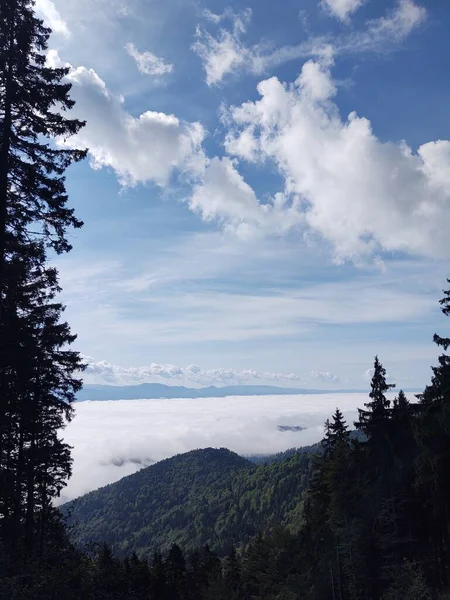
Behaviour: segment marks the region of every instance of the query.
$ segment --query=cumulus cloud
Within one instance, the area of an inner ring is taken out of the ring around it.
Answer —
[[[201,181],[194,188],[189,204],[191,210],[200,214],[205,221],[217,220],[224,223],[226,229],[230,230],[244,238],[267,233],[271,234],[275,233],[280,234],[287,232],[301,221],[294,200],[288,204],[286,197],[281,193],[276,194],[272,199],[264,204],[260,203],[254,191],[245,181],[237,169],[236,162],[227,157],[220,158],[216,157],[209,160]],[[245,144],[241,140],[241,148]]]
[[[203,179],[203,183],[195,188],[190,201],[190,206],[193,211],[200,213],[206,221],[216,218],[221,219],[225,218],[232,222],[241,222],[260,221],[261,207],[254,191],[237,171],[232,161],[228,158],[221,159],[216,157],[210,160]]]
[[[113,364],[106,361],[96,361],[91,357],[84,357],[88,365],[86,372],[87,377],[98,382],[113,384],[132,384],[152,381],[160,382],[183,383],[201,385],[229,385],[247,383],[264,383],[271,382],[284,384],[305,381],[305,377],[294,373],[261,372],[251,369],[240,370],[223,368],[201,369],[198,365],[178,366],[180,365],[151,363],[145,366],[135,367],[125,367]],[[328,380],[329,382],[338,381],[338,378]],[[323,373],[318,370],[313,373]]]
[[[37,13],[53,31],[54,33],[59,34],[65,37],[70,37],[70,31],[66,21],[61,16],[52,0],[36,0],[35,7]]]
[[[333,373],[329,371],[320,371],[314,370],[309,373],[310,377],[314,378],[326,383],[338,383],[339,381],[339,377]]]
[[[74,465],[72,477],[60,501],[66,501],[126,476],[151,463],[193,449],[209,447],[226,447],[242,455],[275,453],[289,448],[314,443],[321,439],[323,432],[323,423],[334,411],[338,405],[350,425],[356,417],[358,408],[368,399],[365,394],[326,394],[318,396],[304,395],[272,397],[265,396],[244,398],[240,397],[199,399],[84,402],[76,405],[76,416],[63,433],[66,442],[73,446]],[[280,431],[279,426],[305,427],[304,431]]]
[[[325,8],[334,16],[340,20],[344,22],[348,20],[349,15],[353,13],[363,4],[365,0],[322,0],[321,4]]]
[[[334,100],[337,89],[330,72],[333,62],[333,48],[322,45],[319,59],[307,60],[294,84],[284,84],[274,77],[261,81],[257,87],[261,99],[224,110],[223,122],[228,128],[224,146],[229,156],[207,158],[203,148],[205,130],[199,122],[184,122],[174,115],[149,110],[136,117],[127,112],[123,98],[113,94],[95,71],[82,66],[70,68],[68,78],[73,84],[72,94],[76,102],[74,116],[87,120],[87,126],[76,135],[62,142],[69,146],[89,147],[92,168],[112,167],[123,186],[151,182],[161,186],[168,185],[174,172],[184,174],[192,185],[192,192],[187,200],[189,207],[206,221],[216,221],[243,238],[265,235],[283,235],[297,229],[300,235],[327,240],[338,262],[349,260],[360,263],[382,251],[398,251],[428,257],[447,257],[450,253],[450,243],[446,232],[450,223],[449,196],[450,142],[444,139],[423,144],[415,152],[404,143],[382,143],[373,132],[369,120],[354,113],[342,117]],[[285,188],[271,197],[259,198],[239,172],[239,160],[262,164],[267,161],[274,165],[285,180]],[[378,39],[386,31],[404,35],[421,17],[423,11],[410,0],[403,0],[398,10],[400,15],[371,23],[371,39]],[[209,21],[233,18],[235,32],[243,32],[250,13],[227,12],[222,15],[209,15]],[[62,65],[57,52],[49,51],[48,64]],[[408,23],[402,30],[398,23]]]
[[[336,261],[351,260],[356,261],[380,251],[401,251],[429,257],[446,257],[450,255],[450,241],[447,234],[450,223],[450,141],[442,140],[422,144],[415,153],[406,143],[383,143],[374,134],[369,120],[353,112],[343,119],[334,100],[336,89],[330,72],[331,60],[328,56],[326,60],[306,62],[297,80],[291,85],[284,84],[274,77],[260,82],[257,89],[262,99],[231,108],[227,117],[231,127],[225,143],[227,151],[234,156],[253,162],[271,161],[285,178],[285,198],[293,198],[306,227],[319,234],[333,247]]]
[[[173,72],[173,65],[164,61],[162,58],[158,57],[149,51],[139,52],[135,45],[132,43],[128,43],[124,46],[127,52],[135,61],[139,71],[144,74],[156,76],[161,76]]]
[[[78,147],[88,147],[91,159],[91,164],[94,169],[109,167],[113,169],[122,185],[135,185],[139,183],[153,182],[158,185],[166,185],[175,170],[193,174],[202,171],[204,164],[202,145],[205,134],[202,124],[183,122],[174,115],[149,110],[136,117],[127,112],[122,98],[113,94],[94,70],[81,66],[71,68],[68,79],[73,85],[71,95],[77,101],[72,116],[87,120],[87,125],[76,135],[62,142],[67,146]],[[47,60],[49,64],[56,65],[62,64],[56,51],[49,51]]]
[[[249,57],[251,53],[242,42],[242,36],[246,31],[253,12],[248,8],[235,14],[231,9],[226,9],[222,15],[215,14],[208,10],[204,11],[204,16],[210,21],[217,25],[224,20],[230,20],[232,24],[231,30],[221,27],[216,37],[207,32],[204,28],[198,26],[196,30],[196,40],[192,47],[202,60],[206,76],[206,81],[208,85],[218,84],[225,75],[242,66]]]

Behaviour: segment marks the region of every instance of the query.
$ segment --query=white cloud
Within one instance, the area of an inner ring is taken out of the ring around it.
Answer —
[[[74,447],[72,454],[74,459],[73,475],[68,486],[63,492],[62,501],[71,499],[136,471],[142,466],[192,449],[208,447],[226,447],[241,454],[266,454],[316,442],[322,438],[324,422],[339,406],[349,424],[357,417],[357,408],[368,400],[365,394],[327,394],[323,395],[238,397],[201,399],[120,401],[110,402],[85,402],[76,404],[76,416],[63,433],[65,440]],[[278,425],[294,425],[306,427],[302,432],[278,431]]]
[[[283,84],[275,77],[263,81],[257,86],[262,99],[255,102],[247,102],[230,110],[228,118],[233,124],[226,140],[226,149],[233,155],[255,162],[272,161],[285,179],[285,198],[294,200],[295,207],[299,209],[305,227],[321,236],[331,244],[337,261],[350,260],[357,262],[380,251],[401,252],[430,257],[450,257],[450,187],[450,142],[444,140],[422,144],[415,153],[404,143],[382,143],[373,132],[369,120],[353,112],[343,120],[333,99],[336,91],[330,72],[330,59],[323,61],[307,61],[294,85]],[[297,226],[299,220],[291,219]]]
[[[418,152],[423,162],[423,170],[427,178],[430,182],[437,190],[441,189],[443,191],[450,188],[450,142],[446,140],[440,140],[424,144],[419,148]]]
[[[139,52],[135,45],[132,43],[127,43],[125,46],[127,53],[135,60],[139,71],[144,74],[156,76],[161,76],[173,72],[173,65],[165,62],[162,58],[158,57],[149,51]]]
[[[262,74],[288,61],[309,58],[320,57],[331,52],[335,55],[368,52],[386,53],[396,48],[419,26],[426,20],[427,12],[425,8],[417,4],[412,0],[399,0],[395,8],[386,15],[369,21],[361,29],[332,36],[328,35],[310,38],[296,45],[282,46],[274,50],[271,46],[258,44],[248,47],[242,39],[251,17],[251,12],[236,14],[229,10],[222,15],[215,15],[209,12],[205,15],[207,19],[215,24],[220,24],[225,18],[231,18],[234,26],[229,30],[222,26],[215,37],[199,25],[196,35],[197,39],[193,47],[202,60],[208,85],[218,84],[229,74],[244,71],[256,74]],[[337,16],[343,20],[348,19],[349,14],[360,6],[364,0],[324,0]]]
[[[329,371],[320,371],[314,370],[309,373],[310,377],[314,378],[326,383],[338,383],[339,381],[339,377],[333,373]]]
[[[356,345],[356,337],[361,341],[359,330],[363,324],[422,322],[438,312],[436,301],[441,283],[440,276],[437,290],[430,290],[418,276],[412,282],[403,270],[345,281],[325,284],[304,284],[297,290],[276,279],[290,259],[298,266],[302,257],[276,257],[277,243],[269,243],[266,251],[263,244],[236,242],[237,254],[226,258],[220,255],[219,239],[215,238],[218,252],[203,244],[187,260],[170,264],[170,257],[166,254],[159,260],[146,262],[139,251],[131,250],[132,261],[128,264],[111,260],[99,264],[67,258],[58,263],[69,321],[79,336],[80,348],[88,354],[121,364],[120,356],[125,356],[134,365],[149,364],[157,357],[159,362],[184,364],[186,351],[191,357],[190,361],[211,366],[226,364],[243,370],[247,365],[256,366],[248,357],[236,358],[236,364],[229,365],[228,358],[215,358],[216,363],[211,365],[210,344],[201,349],[202,342],[214,342],[215,348],[222,342],[232,343],[265,340],[265,344],[256,344],[255,353],[264,347],[271,348],[274,341],[284,337],[298,341],[297,354],[301,357],[300,370],[319,369],[325,362],[330,370],[340,373],[348,362],[372,361],[374,351],[382,351],[382,346],[372,347],[364,359]],[[351,337],[345,356],[352,355],[351,361],[342,358],[341,342],[320,350],[318,340],[311,355],[308,350],[319,334],[325,335],[332,325],[346,325],[341,331]],[[259,371],[299,373],[299,363],[291,356],[269,358]],[[245,280],[259,281],[259,290],[237,290],[235,281],[229,279],[233,272]],[[213,264],[203,271],[201,263],[206,255]],[[430,324],[423,337],[426,342],[436,325]],[[160,274],[159,269],[167,257],[169,270]],[[222,284],[218,290],[214,284],[220,276]],[[184,243],[185,254],[189,254],[189,243]],[[418,274],[426,268],[415,265]],[[430,341],[431,358],[435,349]],[[125,237],[124,248],[129,245]],[[218,262],[218,271],[213,270]]]
[[[70,31],[66,22],[61,16],[52,0],[36,0],[35,4],[35,8],[38,15],[39,16],[44,19],[45,23],[51,28],[54,33],[59,34],[65,37],[70,37]]]
[[[251,10],[247,8],[241,14],[239,13],[235,14],[233,10],[229,7],[226,7],[223,13],[219,14],[215,13],[208,9],[204,9],[202,12],[202,16],[206,19],[217,25],[221,22],[228,19],[232,21],[238,20],[242,20],[241,15],[244,17],[244,20],[248,20],[251,16]]]
[[[342,37],[336,45],[336,52],[354,52],[373,51],[383,52],[402,42],[418,27],[427,19],[427,12],[425,8],[417,4],[412,0],[399,0],[397,7],[386,16],[369,21],[365,30],[352,33],[346,37]]]
[[[87,125],[76,135],[63,142],[73,147],[88,147],[91,159],[91,164],[94,169],[112,167],[122,185],[134,185],[151,181],[159,185],[166,185],[175,169],[190,173],[201,172],[204,164],[204,157],[201,147],[205,134],[203,127],[198,123],[183,122],[174,115],[149,110],[136,117],[127,112],[122,98],[113,94],[94,70],[82,66],[71,69],[67,79],[73,84],[71,94],[76,103],[72,116],[87,120]],[[48,54],[48,62],[54,65],[61,64],[56,52],[51,50]]]
[[[231,31],[221,27],[216,38],[202,28],[197,26],[196,35],[196,41],[191,48],[202,58],[206,76],[206,81],[208,85],[218,84],[225,75],[244,65],[250,54],[240,39],[246,30],[252,14],[250,9],[246,9],[236,14],[228,8],[222,15],[217,15],[208,10],[203,12],[206,18],[216,24],[225,19],[229,19],[233,22]]]
[[[206,221],[216,218],[221,219],[226,218],[230,221],[239,223],[259,220],[261,207],[252,188],[246,183],[237,171],[229,158],[220,159],[216,157],[210,161],[205,171],[202,184],[196,187],[190,200],[190,208],[195,212],[199,212]]]
[[[118,8],[117,13],[120,17],[127,17],[131,15],[132,13],[130,7],[125,4],[123,4]]]
[[[300,251],[295,237],[242,240],[229,234],[216,232],[203,236],[184,236],[175,243],[161,236],[144,241],[125,223],[120,232],[122,243],[114,248],[87,249],[58,259],[56,266],[60,272],[67,318],[78,335],[77,350],[124,368],[172,364],[182,367],[194,362],[204,372],[222,367],[238,372],[254,370],[261,374],[267,372],[305,376],[305,382],[282,384],[291,387],[326,387],[307,376],[311,370],[330,371],[340,376],[340,388],[360,387],[362,372],[372,365],[375,352],[396,377],[398,385],[423,387],[429,379],[429,366],[435,362],[436,350],[430,335],[443,327],[437,301],[444,283],[445,262],[392,260],[386,272],[343,269],[352,276],[336,282],[336,268],[329,264],[323,248],[312,252]],[[194,381],[159,378],[160,382],[195,385]],[[100,377],[86,375],[86,382],[107,382]],[[109,382],[132,382],[131,376]],[[109,233],[116,240],[118,228]],[[277,385],[273,379],[259,382]]]
[[[264,204],[260,203],[254,191],[244,180],[237,170],[236,163],[225,157],[221,159],[216,157],[210,160],[206,168],[201,182],[195,186],[189,204],[191,210],[200,214],[205,221],[218,220],[224,223],[226,228],[231,230],[242,238],[246,238],[265,233],[274,234],[283,234],[300,222],[300,217],[296,209],[295,202],[287,203],[285,196],[281,193],[276,194],[270,201]],[[241,139],[240,143],[241,148],[245,145]]]
[[[171,384],[182,384],[198,386],[211,385],[266,384],[277,384],[298,387],[298,382],[305,383],[306,377],[293,373],[261,372],[251,369],[242,370],[225,368],[202,369],[196,365],[181,366],[172,364],[164,364],[152,363],[146,366],[134,367],[125,367],[113,364],[106,361],[96,361],[90,357],[84,357],[88,365],[84,378],[87,382],[104,383],[115,385],[135,384],[146,382],[159,382]],[[325,382],[336,383],[340,379],[332,374],[321,371],[312,371],[310,375]]]
[[[366,0],[322,0],[321,4],[333,15],[343,22],[347,21],[349,16],[357,10]]]

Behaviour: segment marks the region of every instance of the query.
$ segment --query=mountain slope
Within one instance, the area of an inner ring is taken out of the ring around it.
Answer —
[[[110,485],[88,494],[65,505],[62,510],[69,512],[73,540],[82,547],[90,542],[107,541],[120,556],[134,552],[146,556],[156,549],[168,549],[174,542],[185,548],[200,547],[206,543],[219,552],[225,552],[231,545],[246,542],[262,529],[275,521],[294,526],[299,522],[302,494],[310,475],[310,454],[298,453],[285,461],[258,467],[227,449],[197,450],[162,461]]]

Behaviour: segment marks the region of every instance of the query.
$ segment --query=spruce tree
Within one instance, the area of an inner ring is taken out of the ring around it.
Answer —
[[[324,426],[324,436],[320,443],[323,451],[324,457],[328,457],[332,453],[333,447],[333,439],[330,420],[326,419]]]
[[[126,578],[128,583],[127,588],[128,596],[136,600],[147,600],[149,595],[150,581],[150,575],[148,562],[144,559],[139,558],[136,553],[133,553],[125,563]]]
[[[450,462],[450,357],[447,353],[450,343],[450,338],[434,334],[434,342],[445,351],[438,358],[438,366],[432,367],[432,381],[419,396],[419,422],[417,428],[417,438],[420,450],[418,459],[417,480],[416,484],[421,494],[422,502],[425,508],[422,519],[427,523],[428,540],[422,540],[422,547],[428,547],[428,552],[434,551],[434,559],[429,576],[436,585],[444,586],[450,584],[450,487],[448,473],[448,466]],[[444,295],[440,302],[442,313],[446,316],[450,316],[450,290],[443,290]]]
[[[72,227],[78,228],[83,224],[75,217],[73,209],[68,207],[64,173],[68,165],[85,157],[87,151],[56,148],[54,140],[59,138],[64,139],[77,133],[84,123],[76,119],[70,119],[62,114],[74,105],[69,95],[71,84],[63,80],[68,73],[68,68],[53,68],[46,63],[46,52],[51,31],[34,15],[34,0],[3,0],[0,4],[0,290],[3,298],[3,286],[5,261],[11,251],[16,249],[18,241],[23,246],[32,239],[42,239],[57,252],[69,251],[71,247],[66,235],[67,228]]]
[[[325,422],[324,429],[324,437],[321,442],[321,445],[323,449],[325,458],[332,458],[338,445],[348,446],[350,441],[350,433],[341,411],[337,408],[332,418],[332,422],[328,418]]]
[[[241,596],[241,589],[242,585],[241,578],[241,570],[238,556],[233,545],[230,553],[226,559],[224,566],[224,589],[228,600],[240,600]]]
[[[316,508],[316,520],[326,522],[329,533],[329,539],[326,557],[326,567],[329,573],[331,587],[330,592],[334,597],[344,597],[346,588],[357,590],[364,566],[361,565],[359,540],[355,537],[355,532],[360,531],[362,490],[360,486],[354,448],[350,442],[350,433],[341,411],[337,408],[331,420],[328,424],[327,441],[328,448],[325,452],[321,467],[322,493],[323,500]],[[322,579],[326,576],[324,572]]]
[[[389,494],[385,494],[380,513],[381,544],[386,565],[385,569],[388,574],[394,570],[402,567],[405,559],[414,560],[416,551],[418,532],[422,526],[422,503],[418,497],[414,479],[417,455],[417,445],[414,434],[416,408],[408,400],[404,392],[400,390],[398,396],[394,398],[389,425],[389,433],[385,441],[390,446],[392,458],[389,469]]]
[[[434,333],[433,340],[439,347],[443,348],[444,353],[440,355],[438,359],[439,365],[431,368],[433,373],[431,384],[427,386],[422,394],[418,396],[423,407],[433,406],[434,407],[440,406],[443,412],[442,425],[446,431],[450,431],[450,420],[449,416],[450,408],[450,356],[446,353],[450,345],[450,337],[442,337]],[[447,316],[450,316],[450,290],[443,290],[444,296],[440,301],[442,313]]]
[[[1,364],[0,393],[2,398],[0,428],[0,533],[15,546],[20,542],[22,554],[28,554],[37,548],[42,554],[42,542],[50,513],[52,499],[59,494],[71,472],[70,447],[60,439],[60,431],[73,414],[71,403],[82,382],[73,374],[83,369],[79,354],[69,348],[75,338],[68,325],[60,320],[64,308],[55,298],[59,290],[56,271],[42,264],[33,264],[20,253],[11,257],[7,264],[5,283],[5,318],[0,324],[0,333],[5,351]],[[44,249],[42,244],[34,246],[34,254],[44,260]],[[37,533],[39,544],[34,544]]]
[[[374,363],[374,371],[371,382],[371,390],[369,394],[371,401],[365,404],[366,409],[358,409],[359,415],[359,421],[355,423],[355,427],[360,430],[370,439],[375,435],[377,435],[390,415],[390,402],[385,395],[390,389],[395,388],[395,384],[388,384],[386,380],[386,371],[376,355]]]
[[[391,441],[391,413],[390,402],[385,394],[396,385],[386,383],[386,371],[376,355],[374,363],[374,373],[371,381],[370,402],[365,404],[365,409],[359,409],[359,421],[355,422],[355,427],[363,433],[367,439],[359,445],[357,456],[360,479],[358,483],[364,490],[364,502],[361,514],[361,538],[362,546],[360,551],[365,558],[366,579],[373,592],[373,598],[379,598],[382,590],[382,579],[381,575],[383,566],[382,544],[383,528],[379,518],[386,498],[392,498],[394,490],[392,467],[393,455]]]
[[[61,319],[64,308],[56,299],[59,290],[57,272],[47,266],[48,250],[59,253],[71,250],[66,230],[82,226],[68,205],[64,173],[67,167],[85,156],[85,151],[59,148],[54,140],[76,134],[83,125],[82,121],[67,118],[64,113],[74,106],[69,94],[71,84],[65,81],[68,69],[55,69],[46,64],[47,43],[51,31],[34,15],[34,0],[1,0],[0,5],[0,545],[12,565],[17,565],[17,553],[26,558],[37,549],[42,557],[46,529],[51,513],[51,501],[62,489],[71,470],[70,448],[60,440],[60,429],[72,414],[70,404],[81,385],[75,374],[83,368],[78,354],[68,348],[75,338],[68,325]]]
[[[173,544],[169,551],[165,561],[165,570],[167,586],[168,589],[167,594],[167,600],[181,600],[185,597],[186,579],[186,566],[184,556],[182,550],[177,544]]]

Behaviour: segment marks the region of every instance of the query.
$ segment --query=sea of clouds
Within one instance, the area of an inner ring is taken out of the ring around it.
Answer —
[[[189,399],[154,399],[80,402],[76,404],[76,416],[63,433],[66,442],[73,446],[73,475],[58,502],[64,502],[119,479],[155,462],[190,450],[208,447],[226,447],[242,455],[269,454],[317,442],[322,438],[324,422],[339,406],[352,429],[358,408],[368,401],[368,395],[360,393],[330,394],[319,395],[265,396]],[[281,425],[304,427],[303,431],[279,431]]]

